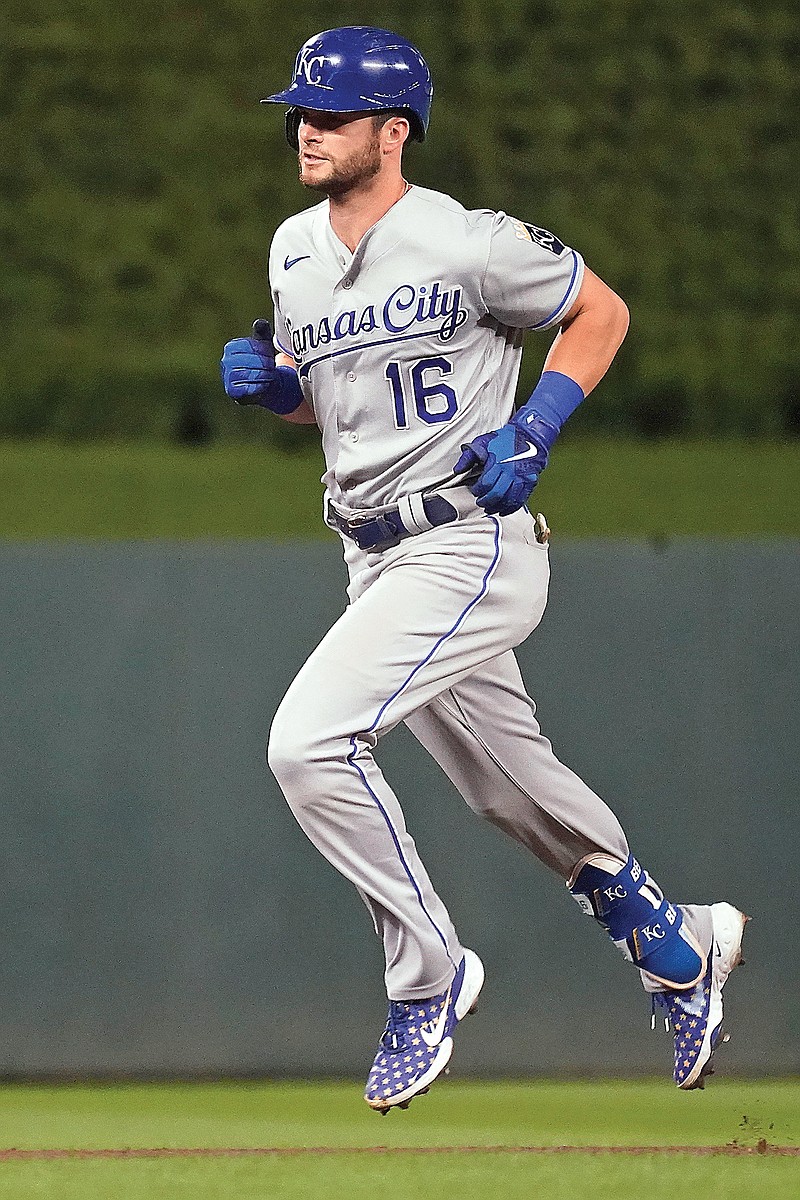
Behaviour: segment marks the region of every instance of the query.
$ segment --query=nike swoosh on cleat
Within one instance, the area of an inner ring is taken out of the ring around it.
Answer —
[[[534,457],[539,453],[539,448],[532,446],[524,451],[501,461],[501,463],[507,463]]]
[[[434,1024],[432,1031],[429,1032],[420,1026],[419,1031],[423,1039],[429,1048],[433,1048],[440,1044],[444,1036],[448,1016],[452,984],[448,991],[439,1016]]]
[[[291,259],[287,256],[284,262],[284,270],[288,271],[293,266],[297,263],[306,259],[310,259],[311,255],[302,255]]]

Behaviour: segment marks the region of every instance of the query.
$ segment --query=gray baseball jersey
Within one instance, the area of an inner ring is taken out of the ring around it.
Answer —
[[[579,291],[583,275],[582,257],[545,230],[491,210],[469,211],[445,194],[414,186],[364,235],[353,255],[332,232],[327,201],[288,219],[274,236],[269,263],[277,346],[296,360],[304,393],[321,429],[326,466],[325,483],[332,500],[354,510],[394,504],[402,495],[430,487],[450,473],[464,443],[507,422],[512,412],[525,329],[545,330],[559,324]]]
[[[442,899],[437,895],[405,824],[402,808],[372,754],[380,737],[403,720],[447,773],[470,806],[518,840],[566,880],[583,857],[601,851],[625,863],[628,845],[614,814],[577,775],[557,759],[538,725],[512,653],[545,612],[549,576],[548,547],[538,542],[526,508],[506,517],[488,516],[464,485],[446,491],[459,518],[371,553],[344,536],[350,605],[298,672],[272,723],[268,760],[300,825],[325,857],[357,886],[384,944],[387,992],[392,999],[428,998],[447,987],[464,952]],[[505,423],[511,414],[525,330],[558,326],[577,296],[583,275],[582,258],[547,231],[499,213],[467,210],[447,196],[413,186],[364,236],[352,255],[332,232],[327,201],[288,220],[274,237],[270,260],[277,346],[296,360],[304,393],[322,431],[328,494],[338,507],[361,511],[401,504],[448,477],[464,443]],[[708,910],[685,909],[686,921],[706,948],[711,943]]]

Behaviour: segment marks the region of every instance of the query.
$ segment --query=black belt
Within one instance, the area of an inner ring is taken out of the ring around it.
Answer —
[[[408,528],[401,518],[399,508],[393,508],[375,516],[358,516],[348,519],[338,512],[330,500],[327,507],[328,523],[355,542],[362,551],[381,551],[396,546],[404,539],[423,531],[419,528]],[[459,514],[455,506],[440,495],[422,497],[422,506],[425,516],[431,527],[438,527],[456,520]]]

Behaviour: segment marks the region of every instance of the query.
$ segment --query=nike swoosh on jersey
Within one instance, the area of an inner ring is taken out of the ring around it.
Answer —
[[[532,445],[526,450],[515,455],[500,461],[503,463],[507,463],[530,458],[536,457],[540,452],[537,447]]]
[[[452,985],[448,990],[444,1003],[442,1006],[442,1010],[431,1031],[426,1030],[420,1026],[418,1031],[429,1048],[433,1048],[440,1044],[444,1036],[448,1017]]]
[[[311,255],[302,255],[291,259],[287,256],[284,262],[284,269],[287,271],[297,263],[306,259],[310,259]]]

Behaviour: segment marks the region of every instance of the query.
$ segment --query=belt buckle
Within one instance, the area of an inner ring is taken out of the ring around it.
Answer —
[[[353,540],[362,551],[382,551],[398,545],[401,540],[401,536],[388,522],[383,515],[355,517],[348,522],[348,529]],[[365,544],[358,536],[358,530],[367,526],[373,526],[379,536]]]

